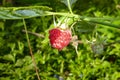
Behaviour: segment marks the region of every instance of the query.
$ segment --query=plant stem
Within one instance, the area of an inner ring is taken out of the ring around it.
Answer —
[[[64,64],[64,60],[63,62],[62,60],[61,65],[60,71],[61,75],[63,74]]]
[[[33,54],[32,49],[30,44],[29,35],[28,37],[27,27],[24,19],[23,18],[23,22],[26,33],[26,35],[28,46],[30,50],[30,54],[32,58],[32,61],[34,65],[36,72],[36,73],[38,80],[40,80],[40,79],[37,67]]]
[[[46,37],[42,34],[37,33],[29,31],[26,32],[29,34],[31,34],[40,38],[44,38]],[[26,33],[25,29],[24,31],[23,29],[22,32]]]
[[[70,0],[67,0],[68,6],[68,8],[71,14],[73,14],[70,3]]]

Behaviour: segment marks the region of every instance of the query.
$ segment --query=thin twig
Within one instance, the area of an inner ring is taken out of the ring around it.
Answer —
[[[29,35],[28,37],[27,27],[24,19],[23,18],[23,22],[26,34],[28,45],[28,46],[30,50],[30,54],[32,58],[33,63],[36,71],[36,73],[38,80],[40,80],[38,69],[33,55],[32,49],[30,44]]]
[[[27,33],[34,35],[40,38],[44,38],[45,36],[41,34],[29,31],[27,31]],[[22,32],[26,33],[26,31],[27,30],[22,30]]]

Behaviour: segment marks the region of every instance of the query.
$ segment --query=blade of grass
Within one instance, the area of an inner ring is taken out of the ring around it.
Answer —
[[[110,27],[119,28],[120,30],[120,25],[116,25],[109,23],[105,22],[101,21],[103,22],[99,21],[91,20],[89,22],[95,23],[108,26]]]

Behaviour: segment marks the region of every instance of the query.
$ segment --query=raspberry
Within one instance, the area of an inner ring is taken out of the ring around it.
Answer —
[[[69,44],[72,36],[71,33],[72,32],[68,29],[65,29],[63,30],[59,28],[53,28],[55,29],[51,29],[49,32],[49,35],[50,43],[52,47],[58,49],[60,51],[61,50]]]

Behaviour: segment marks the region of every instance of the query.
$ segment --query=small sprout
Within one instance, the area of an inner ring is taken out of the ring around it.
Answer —
[[[104,52],[104,47],[106,44],[106,38],[100,37],[97,33],[97,35],[96,39],[93,39],[91,43],[90,41],[92,51],[94,52],[92,53],[101,54]]]
[[[97,43],[95,42],[91,44],[92,51],[97,54],[102,54],[104,51],[104,45],[101,43]]]

